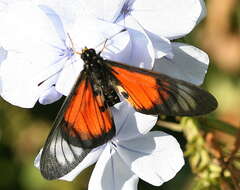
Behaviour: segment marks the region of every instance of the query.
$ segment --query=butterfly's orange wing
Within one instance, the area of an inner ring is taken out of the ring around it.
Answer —
[[[64,115],[64,120],[66,123],[65,132],[72,138],[81,139],[81,147],[85,148],[92,148],[104,143],[113,136],[114,132],[114,123],[112,117],[111,112],[107,106],[108,105],[104,105],[104,98],[103,94],[94,94],[94,92],[90,81],[85,79],[79,85],[75,91],[75,94],[70,101],[67,109]],[[106,138],[107,135],[110,138]]]
[[[80,78],[77,82],[71,93],[66,100],[63,105],[54,123],[53,128],[47,140],[43,149],[40,164],[40,169],[43,176],[48,179],[57,179],[67,174],[79,164],[90,150],[90,149],[105,143],[115,135],[115,128],[111,112],[107,105],[104,105],[104,98],[100,88],[97,94],[94,91],[91,81],[87,75],[82,74]]]
[[[174,79],[166,75],[158,73],[143,69],[138,68],[115,62],[106,60],[105,63],[110,69],[113,76],[113,80],[115,81],[115,87],[118,92],[138,111],[147,114],[161,114],[173,116],[192,116],[204,114],[208,113],[214,110],[217,106],[217,102],[215,98],[209,93],[196,86],[189,83],[180,80]]]

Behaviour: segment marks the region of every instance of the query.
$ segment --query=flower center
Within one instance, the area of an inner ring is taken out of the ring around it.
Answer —
[[[132,10],[131,6],[132,6],[134,0],[127,0],[124,4],[122,10],[121,11],[121,15],[125,16],[124,17],[128,15],[128,13],[129,15]]]
[[[74,52],[72,48],[68,48],[63,50],[62,49],[60,56],[67,57],[69,58],[73,56],[74,54]]]
[[[117,146],[118,142],[118,139],[114,138],[111,140],[111,142],[112,148],[116,150],[118,145]]]

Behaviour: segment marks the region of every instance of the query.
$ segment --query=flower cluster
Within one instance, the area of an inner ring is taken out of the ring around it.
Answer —
[[[191,31],[194,27],[205,15],[204,3],[200,0],[119,0],[115,1],[109,0],[71,0],[67,2],[62,0],[40,0],[33,3],[29,0],[19,3],[1,0],[0,5],[0,21],[1,25],[0,36],[0,95],[7,101],[14,105],[26,108],[32,108],[38,100],[42,104],[50,104],[60,99],[62,95],[68,95],[77,77],[83,68],[83,62],[78,55],[73,54],[72,49],[79,51],[85,47],[94,48],[99,52],[103,47],[104,42],[108,39],[101,55],[105,58],[140,67],[155,70],[198,85],[202,84],[208,65],[208,56],[200,50],[188,44],[171,42],[171,40],[182,37]],[[145,115],[137,112],[126,102],[121,102],[112,107],[112,111],[116,129],[116,136],[107,143],[92,150],[77,167],[60,179],[67,180],[72,180],[85,168],[97,162],[89,183],[89,189],[137,189],[137,184],[139,177],[153,185],[160,185],[174,177],[184,164],[183,154],[175,138],[163,132],[149,132],[157,121],[157,116]],[[39,168],[41,151],[35,161],[35,165]]]

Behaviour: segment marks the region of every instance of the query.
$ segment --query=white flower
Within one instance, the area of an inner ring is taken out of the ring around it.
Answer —
[[[139,178],[153,185],[158,186],[174,177],[184,164],[183,154],[178,143],[175,138],[165,133],[156,131],[150,132],[149,131],[156,122],[158,117],[143,114],[136,112],[127,102],[123,102],[116,105],[112,108],[113,116],[116,127],[116,136],[111,140],[105,144],[92,150],[77,167],[65,176],[60,179],[63,180],[71,181],[83,170],[96,162],[97,162],[90,179],[88,190],[126,190],[137,189],[137,184]],[[35,161],[35,166],[39,168],[41,155],[41,151]],[[123,112],[122,110],[128,110]]]
[[[80,9],[86,10],[91,14],[100,19],[122,25],[126,27],[131,36],[132,46],[135,51],[132,53],[130,62],[145,68],[152,69],[154,63],[155,61],[155,70],[169,75],[176,78],[198,85],[202,84],[208,67],[209,61],[207,54],[197,48],[189,45],[171,42],[170,40],[182,37],[189,33],[202,19],[205,16],[206,12],[204,1],[200,0],[147,0],[101,0],[77,0],[82,4],[78,7],[84,6]],[[45,2],[49,2],[49,0],[44,0]]]
[[[123,27],[91,17],[87,17],[83,15],[79,16],[68,25],[64,25],[58,14],[48,6],[41,5],[37,5],[30,3],[18,3],[11,4],[1,12],[0,21],[1,25],[0,36],[0,48],[2,45],[1,53],[0,82],[1,96],[9,102],[15,105],[28,108],[33,107],[39,98],[40,103],[45,104],[51,103],[59,99],[62,94],[67,95],[71,89],[76,79],[83,67],[83,62],[80,57],[72,53],[72,45],[70,39],[71,38],[74,44],[74,48],[79,51],[86,46],[92,48],[99,50],[103,48],[103,43],[108,39],[106,47],[102,53],[103,57],[122,62],[128,62],[129,55],[131,51],[131,47],[130,38],[128,32],[122,31]]]
[[[100,1],[92,0],[69,0],[68,2],[61,0],[38,0],[39,7],[34,7],[35,12],[23,6],[11,6],[12,2],[16,2],[16,0],[0,0],[0,11],[6,10],[6,5],[10,5],[7,14],[3,12],[1,16],[0,46],[8,51],[8,55],[0,68],[0,89],[2,89],[1,96],[6,100],[15,105],[23,107],[33,107],[37,100],[43,104],[48,104],[53,102],[60,98],[62,94],[67,95],[76,77],[81,70],[82,60],[70,59],[64,54],[59,54],[59,50],[67,50],[71,46],[67,38],[66,33],[70,33],[76,46],[86,45],[95,48],[96,44],[100,50],[102,46],[100,41],[117,33],[123,28],[109,23],[109,22],[116,23],[127,28],[127,32],[115,36],[112,40],[115,43],[110,43],[107,49],[111,48],[106,54],[106,48],[102,56],[110,59],[145,68],[152,69],[154,64],[154,70],[164,73],[176,78],[181,79],[199,85],[203,82],[204,77],[208,67],[209,60],[207,55],[200,50],[192,46],[184,44],[171,42],[170,40],[183,36],[192,30],[205,14],[204,3],[200,0],[168,0],[160,1],[152,0],[148,1],[138,0],[119,0],[115,1],[109,0]],[[93,15],[102,21],[90,18],[89,14]],[[32,42],[27,39],[36,39]],[[33,0],[20,0],[24,2]],[[38,25],[39,21],[43,25]],[[4,56],[0,53],[0,58]]]

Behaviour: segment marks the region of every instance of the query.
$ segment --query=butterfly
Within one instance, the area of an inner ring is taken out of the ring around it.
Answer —
[[[105,143],[115,135],[115,127],[114,122],[110,108],[120,101],[120,97],[125,98],[132,106],[137,111],[146,114],[160,114],[172,116],[195,116],[205,114],[214,110],[217,106],[217,101],[211,94],[196,86],[187,82],[169,77],[169,76],[144,69],[135,67],[105,59],[93,49],[84,48],[81,53],[81,57],[84,62],[84,67],[69,95],[65,101],[57,116],[42,152],[40,163],[40,169],[43,176],[47,179],[57,179],[65,175],[75,168],[85,157],[91,149]]]

